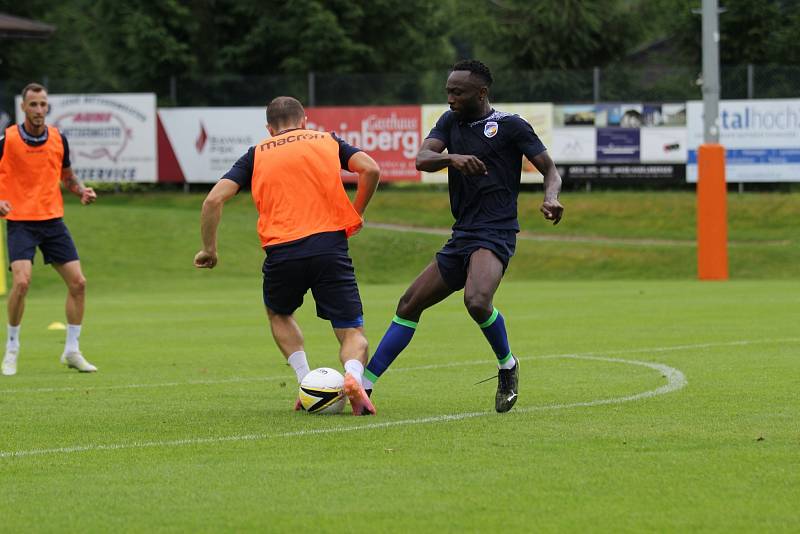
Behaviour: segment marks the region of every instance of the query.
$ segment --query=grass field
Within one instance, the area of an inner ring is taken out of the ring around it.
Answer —
[[[63,291],[55,275],[37,264],[23,324],[19,375],[0,379],[0,531],[348,531],[365,532],[562,531],[796,531],[800,522],[800,384],[797,226],[763,230],[776,244],[760,244],[757,216],[730,237],[755,243],[731,248],[733,276],[736,250],[772,251],[767,272],[746,254],[739,261],[749,275],[724,283],[693,282],[694,247],[524,241],[495,302],[507,317],[513,350],[521,359],[521,400],[510,414],[493,413],[494,383],[473,384],[495,372],[490,350],[456,296],[427,312],[411,345],[375,388],[378,417],[316,416],[291,412],[295,379],[271,342],[260,299],[260,255],[253,231],[254,219],[245,197],[226,208],[221,236],[221,263],[215,272],[195,271],[189,265],[197,246],[198,196],[107,197],[88,209],[69,205],[67,221],[75,235],[90,284],[82,349],[101,372],[79,376],[58,366],[64,333],[46,330],[48,323],[63,319]],[[370,340],[375,347],[406,284],[443,241],[443,237],[366,228],[353,242]],[[687,197],[652,194],[614,197],[619,211],[638,211],[645,200],[652,206],[637,217],[645,231],[592,234],[615,238],[690,239],[691,215],[672,231],[660,230],[656,221]],[[308,304],[299,313],[312,366],[337,366],[334,336]],[[414,222],[437,227],[435,208],[424,208],[427,192],[386,194],[383,203],[417,206]],[[789,207],[773,210],[789,224],[798,205],[797,195],[745,195],[756,213],[785,200]],[[601,195],[575,195],[588,211],[601,209],[610,199]],[[593,224],[566,221],[557,230],[587,236]],[[405,222],[387,209],[371,212],[370,221]],[[575,257],[588,264],[569,268]]]

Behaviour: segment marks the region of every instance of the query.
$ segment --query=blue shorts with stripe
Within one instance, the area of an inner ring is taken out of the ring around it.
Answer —
[[[263,267],[263,297],[265,305],[276,314],[290,315],[302,305],[305,294],[311,290],[316,305],[317,317],[331,321],[333,328],[350,328],[363,326],[363,310],[351,258],[346,254],[325,254],[302,258],[274,261],[268,255]]]

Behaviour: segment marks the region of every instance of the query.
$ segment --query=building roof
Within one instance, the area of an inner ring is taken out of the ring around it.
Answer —
[[[9,15],[4,13],[0,13],[0,39],[45,39],[50,37],[55,32],[56,27],[52,25],[25,18]]]

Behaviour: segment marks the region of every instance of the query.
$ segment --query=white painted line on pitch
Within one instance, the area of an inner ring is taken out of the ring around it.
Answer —
[[[68,392],[81,391],[137,389],[171,387],[191,385],[209,385],[290,380],[286,375],[260,377],[235,377],[224,379],[202,380],[190,380],[179,382],[148,383],[98,386],[91,385],[41,388],[20,388],[4,390],[0,388],[0,394]],[[518,359],[523,361],[537,359],[580,357],[588,357],[605,354],[610,355],[632,354],[658,352],[666,352],[730,346],[745,346],[754,344],[773,343],[793,343],[800,342],[800,338],[775,338],[777,339],[747,340],[654,347],[573,353],[566,353],[535,356],[523,356]],[[393,369],[392,373],[442,369],[466,366],[489,365],[492,360],[486,359],[469,361],[442,363],[399,368]]]
[[[491,411],[462,413],[366,424],[322,429],[308,429],[272,434],[252,434],[172,440],[136,442],[101,445],[89,445],[44,449],[35,449],[19,451],[0,451],[0,458],[22,457],[83,452],[108,451],[210,444],[253,441],[291,437],[363,431],[402,426],[449,422],[493,415]],[[552,355],[547,358],[563,358],[606,362],[639,366],[655,370],[667,379],[667,383],[655,389],[627,396],[579,402],[525,407],[518,407],[514,412],[523,413],[625,403],[665,394],[682,389],[688,383],[683,373],[678,369],[658,363],[594,356],[567,355],[561,356]]]
[[[225,379],[203,380],[190,380],[179,382],[128,384],[101,386],[95,386],[91,385],[62,387],[36,388],[23,388],[7,390],[0,389],[0,393],[37,393],[81,391],[138,389],[149,388],[172,387],[190,385],[208,385],[238,383],[259,382],[277,380],[287,380],[287,376],[270,376],[266,377],[234,377]]]

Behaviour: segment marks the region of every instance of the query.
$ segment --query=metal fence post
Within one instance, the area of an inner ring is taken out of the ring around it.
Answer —
[[[754,99],[754,64],[747,64],[747,99]]]
[[[315,106],[315,73],[312,71],[308,71],[308,105],[311,107]]]
[[[600,100],[600,67],[593,67],[593,98],[595,103],[598,103]]]
[[[170,79],[170,98],[173,106],[178,106],[177,97],[177,81],[175,76],[171,74]]]

